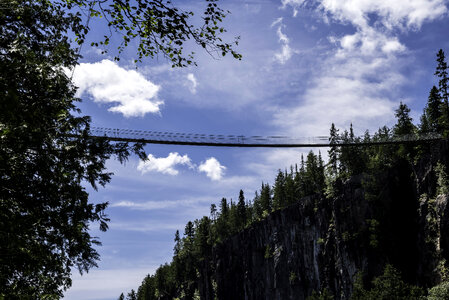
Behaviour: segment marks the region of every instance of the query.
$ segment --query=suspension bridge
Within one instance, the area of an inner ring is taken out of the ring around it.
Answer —
[[[272,148],[293,148],[341,146],[362,146],[388,144],[409,144],[426,143],[443,139],[441,135],[436,133],[416,134],[397,136],[392,137],[390,136],[382,138],[377,136],[371,137],[367,140],[362,137],[349,140],[341,137],[331,143],[328,136],[304,137],[270,136],[221,135],[188,133],[153,131],[96,127],[91,127],[90,134],[92,138],[106,139],[111,141],[124,142],[141,142],[151,144],[184,145],[195,146],[229,147]]]

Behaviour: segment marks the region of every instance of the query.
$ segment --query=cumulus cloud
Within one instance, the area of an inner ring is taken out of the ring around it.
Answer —
[[[196,89],[198,85],[197,79],[193,73],[188,73],[186,77],[188,81],[188,87],[192,94],[194,94],[196,93]]]
[[[295,16],[298,9],[305,3],[316,3],[320,9],[334,19],[347,22],[348,21],[357,26],[362,27],[367,27],[370,21],[370,15],[374,14],[377,16],[376,25],[381,25],[388,29],[396,27],[409,28],[420,28],[424,22],[436,19],[447,13],[447,8],[444,0],[400,0],[390,1],[368,0],[361,1],[357,0],[282,0],[282,8],[288,6],[292,7],[294,11]]]
[[[127,117],[132,117],[143,116],[148,113],[159,113],[163,101],[159,100],[157,96],[160,87],[148,80],[141,74],[134,70],[127,70],[118,66],[118,64],[109,60],[102,60],[101,62],[93,63],[82,63],[75,68],[73,79],[74,84],[78,87],[77,96],[81,97],[85,93],[90,94],[95,102],[104,103],[110,103],[114,105],[107,110],[120,113]]]
[[[222,179],[226,167],[221,165],[219,161],[215,158],[211,157],[204,162],[198,166],[198,170],[207,174],[205,175],[211,179],[211,180],[216,181]]]
[[[291,48],[289,43],[290,43],[289,39],[286,34],[283,33],[282,30],[285,26],[282,22],[283,18],[278,18],[271,24],[271,28],[277,26],[277,31],[276,31],[279,41],[279,42],[282,46],[281,45],[281,50],[274,55],[275,58],[279,63],[284,64],[289,60],[296,51],[292,48]]]
[[[193,169],[193,165],[187,154],[182,156],[175,152],[171,152],[167,157],[163,157],[157,158],[150,154],[148,156],[148,160],[144,161],[140,161],[137,168],[143,174],[150,172],[156,172],[164,174],[173,175],[178,175],[179,171],[175,167],[179,165],[185,165]]]
[[[319,11],[323,12],[323,17],[327,20],[333,20],[339,22],[352,24],[356,29],[356,33],[341,37],[339,41],[343,49],[350,50],[364,51],[364,53],[370,55],[377,50],[386,53],[400,52],[405,50],[405,48],[394,35],[394,30],[399,29],[405,31],[419,29],[424,22],[431,21],[441,17],[447,13],[447,8],[444,0],[401,0],[389,1],[367,0],[362,1],[354,0],[313,0],[309,1],[301,0],[282,0],[282,7],[290,6],[295,10],[302,6],[305,2],[316,3]]]
[[[349,21],[355,25],[361,27],[365,27],[369,26],[370,18],[370,14],[374,14],[378,17],[376,25],[381,25],[388,29],[392,29],[395,27],[400,27],[412,29],[421,27],[424,22],[433,20],[440,17],[448,11],[443,0],[401,0],[389,1],[367,0],[363,1],[349,0],[322,0],[318,1],[322,9],[330,14],[332,18],[338,19],[344,21]]]

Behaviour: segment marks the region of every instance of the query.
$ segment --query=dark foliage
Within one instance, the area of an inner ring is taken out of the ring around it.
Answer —
[[[118,49],[120,53],[132,39],[139,39],[138,55],[140,59],[146,56],[153,57],[159,53],[171,60],[174,66],[183,66],[193,63],[191,55],[185,56],[181,52],[183,42],[190,38],[210,52],[231,53],[236,58],[241,58],[232,48],[232,44],[224,43],[219,36],[225,30],[219,25],[227,13],[217,6],[216,0],[207,0],[203,26],[195,27],[188,22],[192,12],[181,12],[168,1],[138,1],[135,8],[129,1],[45,0],[3,0],[0,12],[0,239],[0,298],[58,298],[71,284],[70,276],[73,267],[84,273],[95,266],[99,256],[94,246],[100,244],[97,238],[91,236],[88,231],[92,223],[99,223],[101,231],[107,230],[106,203],[91,203],[85,186],[89,184],[95,189],[108,183],[112,174],[105,169],[105,162],[113,156],[123,163],[131,153],[136,153],[141,159],[146,158],[141,144],[114,143],[89,137],[90,118],[82,115],[76,106],[75,89],[66,73],[76,65],[80,56],[68,36],[74,34],[79,45],[83,43],[89,30],[88,23],[81,17],[87,14],[89,18],[102,16],[111,30],[122,34],[123,42]],[[110,37],[106,35],[103,45],[107,45]]]

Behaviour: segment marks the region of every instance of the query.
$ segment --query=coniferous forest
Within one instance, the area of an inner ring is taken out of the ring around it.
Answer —
[[[232,237],[257,226],[275,212],[311,199],[315,202],[312,214],[318,213],[324,202],[340,198],[348,182],[357,178],[361,183],[364,201],[379,207],[378,211],[371,212],[372,218],[364,220],[366,227],[352,233],[347,231],[341,233],[341,239],[346,242],[353,240],[361,247],[381,255],[389,255],[389,241],[382,236],[384,230],[389,230],[383,222],[381,209],[387,184],[393,180],[390,175],[397,171],[396,177],[404,176],[417,181],[421,180],[420,170],[424,166],[433,173],[430,182],[421,185],[419,199],[428,207],[425,243],[434,244],[443,221],[438,219],[436,209],[431,207],[439,195],[448,195],[449,181],[447,174],[448,161],[445,156],[448,152],[441,151],[441,141],[430,141],[395,143],[380,143],[405,138],[411,140],[425,135],[447,137],[449,133],[448,68],[443,50],[437,52],[437,65],[435,73],[439,85],[431,88],[424,110],[418,123],[413,122],[408,106],[401,102],[395,112],[396,123],[390,128],[384,125],[373,134],[368,131],[361,137],[355,135],[352,124],[347,131],[331,125],[329,139],[331,146],[327,151],[328,158],[327,163],[323,160],[321,152],[310,151],[306,157],[301,156],[298,163],[285,170],[279,170],[272,184],[262,182],[260,189],[253,195],[245,195],[244,190],[239,191],[237,200],[222,198],[218,206],[211,204],[210,215],[188,222],[183,232],[176,231],[174,238],[173,261],[160,266],[155,273],[144,278],[138,290],[127,293],[127,299],[228,299],[221,292],[214,278],[207,278],[213,291],[206,294],[200,292],[205,270],[214,269],[213,263],[216,246],[233,242]],[[449,271],[443,251],[431,247],[438,262],[431,280],[416,279],[412,274],[403,274],[400,269],[405,270],[400,260],[397,267],[394,259],[387,260],[378,273],[365,274],[359,269],[351,285],[351,295],[337,295],[325,286],[306,295],[307,299],[449,299]],[[409,208],[403,203],[399,209],[405,215],[392,223],[401,235],[407,235],[407,225],[414,222],[406,219],[414,213],[415,207]],[[263,254],[265,259],[269,259],[277,252],[267,245]],[[295,272],[289,272],[290,285],[298,278]],[[320,238],[316,243],[321,244],[330,242]],[[407,193],[410,191],[397,191],[397,193]],[[340,146],[349,142],[350,146]],[[123,293],[119,299],[126,298]]]

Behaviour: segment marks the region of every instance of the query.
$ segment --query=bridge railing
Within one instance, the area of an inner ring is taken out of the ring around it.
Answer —
[[[439,134],[435,133],[417,134],[384,137],[374,136],[370,137],[368,142],[361,137],[350,141],[342,138],[338,139],[331,144],[328,136],[304,137],[272,136],[255,136],[233,135],[222,135],[158,131],[154,131],[97,127],[91,127],[91,136],[107,138],[114,140],[143,141],[151,143],[172,144],[201,145],[221,146],[219,145],[236,146],[289,146],[324,146],[337,145],[341,146],[350,145],[401,143],[437,140],[443,137]]]

